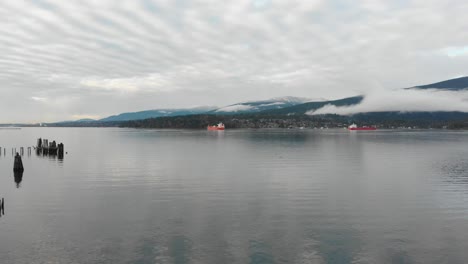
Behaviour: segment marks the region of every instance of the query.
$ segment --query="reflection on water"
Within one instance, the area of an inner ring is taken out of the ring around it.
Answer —
[[[0,131],[0,137],[16,145],[34,142],[38,136],[53,138],[66,143],[70,154],[66,157],[35,155],[23,159],[27,174],[27,184],[21,184],[22,176],[13,175],[18,188],[12,188],[11,178],[0,176],[0,195],[8,199],[8,217],[0,219],[0,255],[3,263],[326,263],[463,263],[467,259],[468,199],[468,133],[432,131],[379,131],[364,133],[349,133],[344,130],[229,130],[221,132],[174,130],[95,129],[75,129],[29,128],[16,131]],[[11,174],[12,157],[0,157],[0,171]],[[96,142],[83,148],[83,142]]]
[[[65,153],[62,151],[53,152],[49,153],[43,151],[39,149],[36,149],[36,156],[39,157],[47,159],[53,161],[58,161],[58,163],[63,163],[64,161],[64,157],[66,153]]]
[[[63,152],[58,152],[58,155],[57,156],[59,161],[62,162],[63,162],[64,158],[64,152],[62,151]]]
[[[19,188],[23,178],[23,171],[14,171],[14,182],[16,183],[16,187]]]
[[[445,163],[441,165],[441,172],[442,174],[447,176],[448,180],[453,182],[457,184],[468,184],[468,158],[465,157],[461,159],[461,157],[453,157],[453,159],[445,162]]]

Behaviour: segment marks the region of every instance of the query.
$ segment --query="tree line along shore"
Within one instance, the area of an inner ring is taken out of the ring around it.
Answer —
[[[162,117],[139,120],[112,122],[67,122],[48,124],[46,126],[55,127],[118,127],[141,128],[162,128],[185,129],[206,129],[207,126],[223,122],[228,129],[245,128],[326,128],[339,128],[346,127],[352,123],[357,123],[360,125],[371,125],[379,128],[394,129],[398,128],[443,129],[468,129],[468,114],[455,112],[451,113],[404,113],[381,112],[375,113],[358,114],[351,116],[327,115],[319,115],[315,116],[305,115],[260,115],[250,114],[228,115],[206,115],[208,114],[182,116]]]

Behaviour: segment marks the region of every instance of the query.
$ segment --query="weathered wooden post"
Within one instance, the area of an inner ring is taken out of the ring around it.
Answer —
[[[16,153],[15,159],[14,162],[14,169],[13,167],[14,172],[23,172],[24,170],[24,169],[21,156],[20,157],[19,153]]]
[[[43,139],[43,155],[48,155],[49,153],[49,146],[48,139]]]
[[[59,143],[58,146],[58,157],[59,159],[63,159],[64,155],[64,145],[63,143]]]
[[[5,214],[5,212],[4,199],[3,197],[1,201],[0,216]]]
[[[57,145],[56,141],[53,141],[49,143],[49,154],[52,155],[57,155]]]
[[[40,137],[37,141],[37,148],[41,148],[42,146],[42,140]]]
[[[22,157],[24,154],[24,147],[20,147],[20,153]]]

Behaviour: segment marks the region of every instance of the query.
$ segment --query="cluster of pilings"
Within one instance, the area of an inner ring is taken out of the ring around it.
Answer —
[[[63,157],[64,151],[64,144],[62,143],[57,144],[55,141],[50,142],[46,139],[42,139],[40,137],[37,141],[37,145],[36,150],[38,154],[47,155],[58,155],[59,157]]]
[[[30,155],[31,155],[32,151],[32,147],[20,147],[19,149],[18,147],[19,152],[17,150],[17,148],[12,148],[11,151],[12,156],[16,154],[16,153],[19,153],[21,156],[24,156],[25,152],[25,148],[27,150],[27,154]],[[0,147],[0,156],[6,156],[7,148],[3,147]]]

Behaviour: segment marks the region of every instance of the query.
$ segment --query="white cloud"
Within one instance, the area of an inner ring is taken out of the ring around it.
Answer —
[[[171,88],[168,81],[164,79],[165,78],[158,74],[153,74],[143,77],[120,78],[106,79],[99,79],[95,78],[82,80],[81,85],[95,89],[100,89],[108,91],[115,91],[127,93],[136,92],[144,90],[149,91],[166,91]]]
[[[215,111],[218,112],[240,112],[249,110],[254,109],[254,107],[249,105],[231,105],[233,106],[228,106],[221,108]]]
[[[41,97],[36,97],[34,96],[30,98],[33,100],[39,102],[47,102],[47,98]]]
[[[285,102],[273,102],[275,103],[260,104],[259,107],[275,106],[276,105],[280,106],[285,104]]]
[[[72,119],[74,120],[89,119],[97,120],[101,118],[100,116],[96,115],[77,114],[73,114],[75,115],[72,115]]]
[[[451,47],[444,49],[445,53],[450,57],[455,57],[464,55],[468,55],[468,44],[467,46],[457,47]]]

